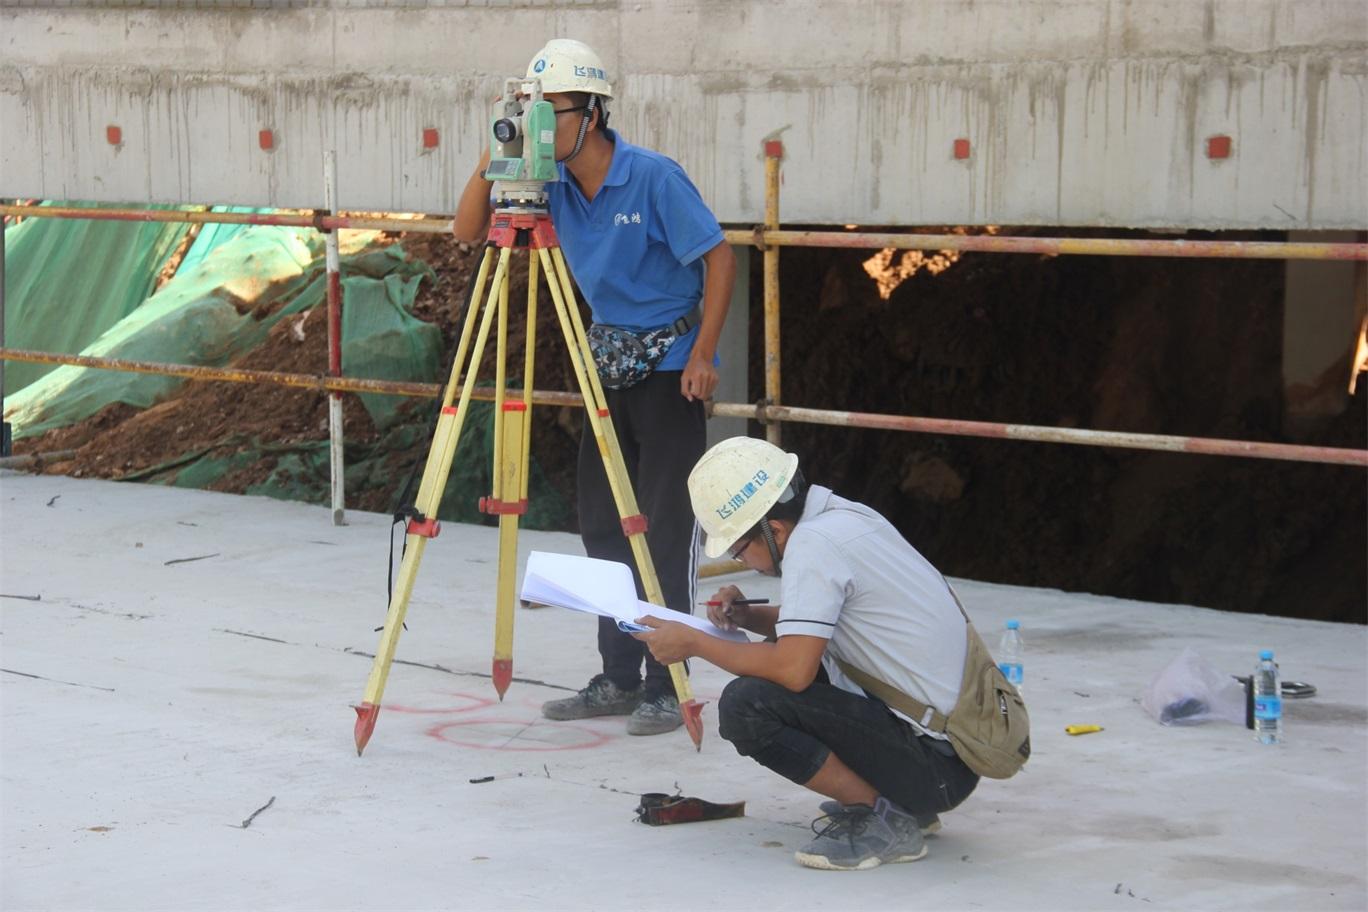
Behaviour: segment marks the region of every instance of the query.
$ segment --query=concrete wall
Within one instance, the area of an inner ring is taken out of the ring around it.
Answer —
[[[1355,0],[565,0],[196,0],[94,3],[0,0],[0,197],[321,206],[323,150],[337,148],[342,207],[450,213],[483,141],[487,99],[549,36],[570,34],[597,46],[616,79],[615,123],[627,137],[680,159],[725,222],[755,223],[763,214],[762,139],[777,133],[787,146],[782,216],[786,222],[886,224],[1033,224],[1314,229],[1363,228],[1368,221],[1368,6]],[[1229,158],[1207,158],[1207,138],[1230,136]],[[423,130],[438,130],[437,148],[423,148]],[[259,148],[262,129],[273,131],[274,149]],[[955,159],[955,140],[968,140],[968,158]],[[109,125],[121,127],[121,143],[107,142]]]

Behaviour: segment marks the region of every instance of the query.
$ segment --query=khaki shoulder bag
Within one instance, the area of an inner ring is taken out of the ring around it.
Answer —
[[[843,660],[836,661],[843,671],[869,693],[918,722],[928,731],[945,734],[961,759],[979,776],[1004,780],[1017,773],[1030,757],[1029,717],[1020,693],[1004,676],[970,620],[952,589],[951,593],[965,618],[967,647],[960,694],[948,717]]]

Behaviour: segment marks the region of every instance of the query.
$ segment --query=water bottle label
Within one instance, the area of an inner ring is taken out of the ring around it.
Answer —
[[[1266,721],[1274,721],[1281,718],[1281,696],[1269,695],[1255,697],[1254,704],[1254,715],[1256,719]]]
[[[1023,681],[1023,666],[1019,663],[999,663],[999,669],[1007,680],[1014,685],[1021,685]]]

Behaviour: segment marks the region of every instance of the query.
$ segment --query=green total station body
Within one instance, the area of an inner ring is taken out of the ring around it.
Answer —
[[[490,160],[484,176],[499,188],[500,182],[541,183],[556,180],[555,151],[556,120],[552,104],[543,99],[540,80],[508,79],[505,83],[503,95],[494,105],[490,125]]]

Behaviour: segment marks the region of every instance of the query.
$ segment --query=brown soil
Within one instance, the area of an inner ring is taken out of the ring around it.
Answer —
[[[813,407],[1043,425],[1365,447],[1365,390],[1341,417],[1294,439],[1281,421],[1282,262],[1221,261],[971,254],[918,271],[883,300],[862,265],[868,252],[812,249],[782,257],[784,402]],[[1364,622],[1368,613],[1368,503],[1362,469],[1220,457],[1194,456],[793,424],[784,426],[784,445],[801,455],[807,477],[883,511],[938,567],[953,576],[1254,612]],[[18,443],[21,453],[79,447],[75,460],[47,470],[118,478],[205,447],[229,451],[245,437],[278,442],[327,439],[326,400],[307,390],[198,382],[143,414],[117,404],[77,426]],[[453,354],[466,287],[480,256],[443,236],[409,235],[403,247],[435,269],[436,283],[422,283],[416,314],[441,326],[449,355]],[[245,367],[316,374],[326,370],[326,332],[319,308],[302,320],[303,342],[291,332],[299,317],[283,320],[264,345],[239,362]],[[581,417],[572,409],[537,408],[532,453],[552,485],[571,496]],[[542,389],[574,389],[567,358],[543,287],[535,384]],[[427,453],[423,440],[389,455],[394,483],[348,500],[351,507],[389,512],[408,467]],[[360,402],[345,395],[349,442],[373,442],[376,434]],[[751,351],[763,351],[760,260],[752,258]],[[276,457],[268,457],[214,486],[241,491],[270,474]],[[512,313],[525,314],[525,258],[513,266]],[[751,392],[764,389],[760,357],[749,365]],[[479,373],[482,383],[493,380],[493,344]],[[428,420],[431,401],[413,402],[414,421]],[[520,353],[523,327],[510,325],[511,350]]]
[[[1283,264],[1277,261],[1228,261],[970,254],[938,275],[920,271],[882,301],[861,266],[865,253],[813,249],[783,260],[783,401],[815,407],[949,418],[1364,448],[1367,436],[1364,386],[1342,416],[1294,440],[1282,424],[1281,359]],[[783,443],[802,457],[808,477],[882,510],[945,573],[970,578],[1279,615],[1364,622],[1368,613],[1368,500],[1361,468],[786,424]],[[759,312],[753,314],[751,349],[763,350]],[[759,360],[751,363],[750,389],[764,389]]]

